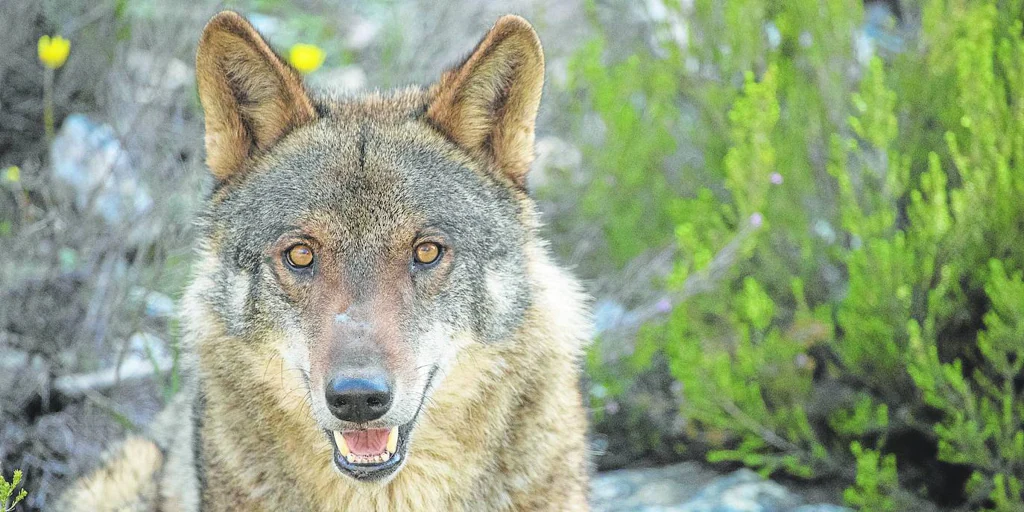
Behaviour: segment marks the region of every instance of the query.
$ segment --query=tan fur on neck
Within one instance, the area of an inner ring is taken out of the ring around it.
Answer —
[[[196,340],[207,405],[204,435],[209,479],[218,474],[231,475],[231,481],[208,482],[218,490],[206,497],[213,511],[242,506],[247,509],[294,509],[366,511],[398,510],[545,510],[551,505],[542,498],[555,492],[573,497],[558,504],[575,503],[579,510],[586,510],[586,482],[577,478],[585,471],[561,469],[586,466],[586,448],[581,437],[567,443],[558,432],[574,432],[584,424],[579,393],[564,390],[576,387],[575,371],[590,326],[582,307],[586,301],[577,284],[551,263],[546,249],[537,243],[527,252],[538,300],[515,339],[498,345],[468,344],[431,398],[415,427],[408,463],[387,486],[355,482],[341,476],[333,466],[331,448],[311,418],[302,380],[270,348],[250,361],[215,320],[199,307],[186,314],[204,335]],[[197,303],[205,284],[200,279],[191,287],[186,303]],[[218,367],[257,369],[256,373],[218,372]],[[524,393],[534,397],[529,403],[521,401]]]

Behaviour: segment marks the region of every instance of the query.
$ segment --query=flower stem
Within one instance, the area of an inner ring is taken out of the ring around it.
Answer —
[[[44,69],[44,125],[46,137],[48,142],[52,142],[54,138],[54,122],[53,99],[53,82],[54,70],[46,66]]]

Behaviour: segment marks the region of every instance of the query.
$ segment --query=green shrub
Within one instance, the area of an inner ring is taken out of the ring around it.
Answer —
[[[13,473],[10,483],[0,473],[0,509],[4,512],[11,512],[28,494],[25,489],[20,489],[22,477],[22,472],[16,469]]]
[[[711,290],[693,297],[641,331],[632,360],[616,367],[591,354],[592,375],[610,391],[625,393],[637,370],[650,369],[657,352],[681,387],[680,413],[693,443],[705,443],[709,461],[738,463],[772,474],[847,481],[846,502],[866,510],[907,510],[929,501],[972,509],[1021,510],[1024,506],[1024,52],[1022,0],[985,1],[927,0],[903,17],[916,23],[865,26],[861,0],[729,1],[696,0],[689,8],[675,7],[687,24],[687,42],[663,41],[656,52],[640,51],[623,61],[608,62],[600,41],[589,46],[571,63],[572,85],[604,121],[606,141],[585,149],[595,180],[582,200],[583,212],[602,227],[610,251],[622,263],[647,249],[675,243],[675,267],[662,286],[677,294],[726,260]],[[667,166],[685,141],[700,157],[680,170]],[[869,40],[877,46],[872,56],[864,52]]]

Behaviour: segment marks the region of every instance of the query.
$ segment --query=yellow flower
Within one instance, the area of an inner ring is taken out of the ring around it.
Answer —
[[[325,52],[317,46],[312,44],[298,43],[291,47],[289,55],[289,61],[291,65],[303,74],[308,74],[318,69],[323,63],[326,57]]]
[[[38,56],[41,62],[46,66],[52,69],[58,69],[65,63],[70,51],[70,41],[58,36],[53,36],[43,35],[38,42]]]
[[[5,171],[5,176],[6,180],[12,182],[16,182],[20,181],[20,168],[17,166],[9,166]]]

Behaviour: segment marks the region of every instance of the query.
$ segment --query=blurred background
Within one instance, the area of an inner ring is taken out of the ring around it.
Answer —
[[[20,469],[24,510],[46,509],[68,482],[94,466],[108,444],[145,426],[179,386],[176,305],[189,273],[194,217],[211,185],[203,165],[202,130],[192,61],[204,21],[223,7],[242,11],[286,57],[296,43],[314,45],[307,81],[358,90],[429,83],[466,53],[501,13],[519,13],[533,22],[544,44],[548,71],[530,182],[558,258],[582,278],[593,297],[598,332],[585,360],[596,468],[592,501],[597,510],[879,510],[1024,510],[1024,0],[613,0],[521,1],[265,0],[166,2],[151,0],[1,0],[0,5],[0,369],[0,474],[9,482]]]

